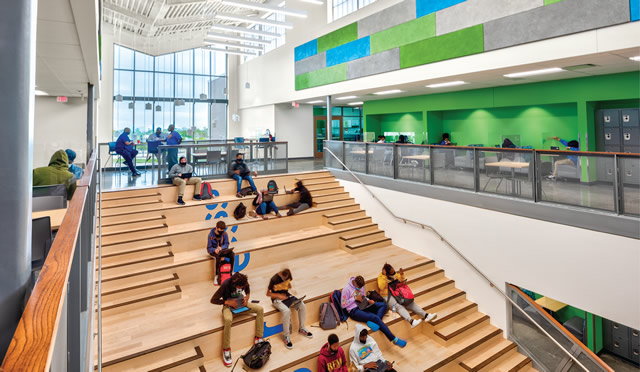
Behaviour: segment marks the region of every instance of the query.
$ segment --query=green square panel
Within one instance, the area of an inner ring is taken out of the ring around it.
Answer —
[[[347,43],[356,40],[358,37],[357,24],[355,22],[351,24],[334,31],[318,38],[317,45],[317,54],[327,50]]]
[[[295,85],[295,90],[300,90],[309,88],[343,81],[347,79],[347,74],[346,63],[342,64],[296,76]]]
[[[548,5],[556,3],[563,1],[564,0],[544,0],[544,5]]]
[[[435,18],[435,12],[427,15],[373,34],[371,36],[371,54],[373,54],[408,44],[434,37],[436,33]]]
[[[479,53],[484,51],[483,25],[478,25],[472,27],[409,44],[400,47],[400,68],[407,68]]]

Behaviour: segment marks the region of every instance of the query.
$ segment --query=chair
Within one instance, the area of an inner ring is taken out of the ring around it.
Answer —
[[[570,332],[579,340],[584,343],[584,336],[585,320],[577,316],[574,316],[568,320],[563,323],[563,326]]]
[[[49,252],[53,239],[51,229],[51,221],[49,216],[38,218],[32,220],[32,271],[41,269]]]
[[[152,169],[155,165],[154,156],[158,159],[158,168],[160,165],[159,151],[158,146],[163,142],[161,141],[150,141],[148,142],[147,143],[147,151],[149,155],[149,159],[148,158],[145,162],[145,166],[148,161],[150,158],[152,162]]]
[[[215,164],[216,166],[216,175],[219,169],[219,166],[222,162],[222,151],[218,150],[213,150],[215,151],[207,151],[206,154],[206,162],[205,164],[211,166],[209,165]]]
[[[119,161],[115,163],[120,165],[119,166],[119,172],[123,171],[122,170],[122,156],[118,155],[116,151],[116,142],[109,142],[108,145],[108,153],[109,157],[108,157],[106,162],[105,163],[105,167],[107,163],[108,164],[109,159],[113,158],[117,155],[120,156]]]
[[[482,190],[485,191],[490,182],[495,179],[499,179],[499,183],[496,187],[495,192],[497,192],[501,184],[504,179],[500,171],[501,167],[495,166],[485,166],[485,175],[489,178],[485,184]],[[485,159],[485,163],[492,163],[499,162],[499,153],[498,155],[486,157]]]
[[[66,197],[58,196],[44,196],[40,197],[32,198],[32,212],[42,211],[49,210],[61,209],[65,208],[66,202]]]
[[[62,184],[56,184],[58,185],[34,186],[33,185],[32,192],[32,197],[35,198],[47,196],[59,196],[63,197],[64,202],[63,203],[63,208],[67,208],[67,190],[66,185]]]

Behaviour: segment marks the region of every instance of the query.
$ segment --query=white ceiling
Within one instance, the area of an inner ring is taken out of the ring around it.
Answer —
[[[99,84],[97,34],[97,19],[95,15],[97,6],[94,0],[47,0],[38,2],[37,32],[36,39],[36,83],[37,89],[54,96],[87,96],[87,83]],[[75,16],[79,16],[79,22],[75,21]]]

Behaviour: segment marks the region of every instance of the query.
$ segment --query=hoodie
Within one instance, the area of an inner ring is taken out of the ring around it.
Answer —
[[[318,363],[317,368],[318,372],[348,372],[347,360],[343,349],[339,346],[338,351],[334,354],[329,350],[329,344],[325,342],[325,345],[321,348],[320,353],[318,359]]]
[[[68,158],[67,153],[63,150],[58,150],[52,155],[48,167],[40,167],[33,170],[33,186],[42,186],[62,184],[66,184],[67,194],[67,200],[70,200],[76,189],[76,185],[74,175],[69,171]]]
[[[351,277],[346,287],[342,291],[341,302],[341,306],[349,313],[355,308],[357,307],[355,296],[359,294],[364,297],[365,297],[364,287],[358,290],[353,284],[354,278],[355,277]]]
[[[378,277],[377,281],[381,297],[382,297],[386,300],[387,299],[388,291],[388,287],[389,279],[385,273],[381,272]],[[402,282],[405,280],[405,276],[403,272],[402,276],[397,270],[393,276],[393,277],[400,282]]]
[[[386,362],[376,342],[371,336],[367,336],[366,341],[364,344],[360,342],[359,335],[362,330],[367,328],[360,324],[356,324],[355,329],[355,336],[349,351],[350,357],[350,361],[354,363],[360,372],[364,372],[364,365],[370,362],[375,362],[379,360]]]

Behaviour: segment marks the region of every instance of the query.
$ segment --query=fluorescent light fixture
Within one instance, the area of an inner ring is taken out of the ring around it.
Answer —
[[[633,57],[628,58],[631,60],[640,62],[640,56],[635,56]]]
[[[351,102],[353,103],[348,103],[348,105],[354,106],[359,105],[363,105],[363,102]]]
[[[212,32],[207,32],[206,38],[216,39],[221,40],[226,40],[244,42],[248,42],[260,44],[271,44],[272,40],[268,40],[252,38],[248,38],[234,35],[225,34]]]
[[[316,101],[303,102],[307,104],[313,104],[322,103],[326,102],[323,100],[314,100]]]
[[[48,96],[49,94],[47,92],[40,90],[35,89],[37,90],[34,91],[36,96]]]
[[[466,82],[462,81],[453,81],[451,82],[441,83],[428,85],[425,87],[431,88],[435,88],[446,87],[462,85],[467,84]]]
[[[261,3],[250,2],[242,0],[222,0],[221,3],[226,5],[230,5],[241,8],[251,9],[275,13],[282,14],[289,16],[297,17],[302,18],[307,18],[307,12],[305,11],[287,8]]]
[[[337,100],[346,100],[350,99],[357,98],[357,96],[342,96],[344,97],[339,97],[335,99]]]
[[[514,78],[531,76],[547,74],[559,72],[564,71],[562,68],[556,68],[558,67],[554,68],[542,69],[538,70],[528,71],[516,73],[507,74],[503,75],[508,78]]]
[[[256,46],[241,44],[231,43],[220,41],[206,40],[205,39],[204,44],[211,45],[224,46],[233,48],[244,49],[263,51],[265,47],[261,46]]]
[[[322,5],[324,4],[323,1],[319,0],[299,0],[302,2],[318,5]]]
[[[232,50],[220,48],[207,47],[203,48],[211,51],[220,52],[233,55],[248,56],[254,56],[257,54],[253,52],[252,52],[236,50]]]
[[[404,92],[404,91],[396,89],[392,90],[377,92],[376,92],[372,94],[379,95],[383,95],[394,94]]]
[[[278,38],[282,37],[282,35],[277,33],[270,32],[251,29],[236,26],[217,24],[211,25],[211,29],[215,29],[224,31],[228,31],[253,35],[260,36]]]
[[[235,21],[244,22],[252,24],[260,24],[270,26],[280,27],[288,29],[293,29],[293,24],[289,22],[282,22],[265,19],[254,17],[250,17],[237,15],[229,13],[219,13],[215,15],[215,18]]]

